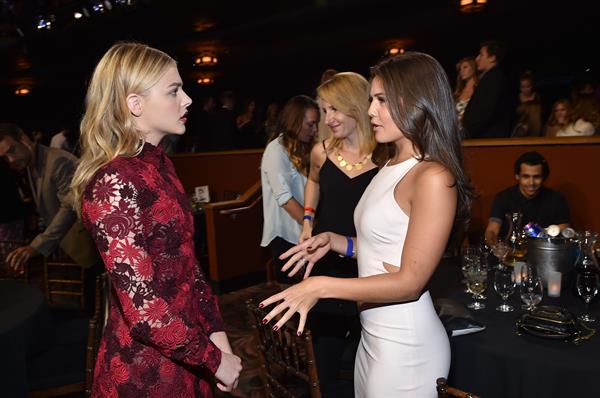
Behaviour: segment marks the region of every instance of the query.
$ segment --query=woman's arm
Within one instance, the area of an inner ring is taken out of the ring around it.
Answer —
[[[390,272],[369,277],[350,279],[342,278],[316,277],[310,278],[279,293],[263,301],[261,305],[265,306],[276,302],[280,302],[265,318],[268,322],[279,313],[284,312],[283,316],[274,327],[278,328],[296,312],[300,314],[300,323],[299,332],[302,331],[308,310],[321,298],[335,298],[365,302],[378,303],[402,302],[417,299],[439,263],[448,240],[455,216],[457,197],[452,176],[438,165],[427,163],[415,180],[410,201],[410,219],[401,259],[401,266],[398,272]],[[395,192],[397,199],[399,193],[397,188]]]
[[[316,143],[311,150],[311,164],[308,179],[305,186],[304,203],[304,208],[311,208],[316,210],[318,205],[320,196],[319,177],[320,170],[327,156],[322,143]],[[299,239],[301,243],[312,236],[312,231],[315,214],[311,214],[313,218],[312,220],[303,219],[303,229]]]

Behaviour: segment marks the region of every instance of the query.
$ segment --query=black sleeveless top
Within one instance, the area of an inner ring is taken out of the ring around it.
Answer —
[[[355,208],[364,191],[379,170],[375,168],[353,178],[349,177],[327,157],[319,173],[319,201],[316,212],[315,223],[313,230],[313,236],[319,233],[328,231],[347,236],[357,236],[353,217]],[[357,277],[357,267],[356,260],[345,258],[340,258],[336,253],[330,253],[313,268],[313,275],[325,275],[337,277]]]

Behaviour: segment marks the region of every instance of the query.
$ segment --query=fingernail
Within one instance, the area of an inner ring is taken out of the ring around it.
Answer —
[[[275,331],[276,331],[280,328],[276,325],[272,328],[274,332]]]
[[[298,331],[297,334],[297,335],[299,338],[302,334],[302,332]]]
[[[262,323],[265,324],[269,321],[265,318],[265,319],[262,320]]]
[[[261,308],[265,307],[264,306],[263,302],[262,304],[261,302],[258,307]]]

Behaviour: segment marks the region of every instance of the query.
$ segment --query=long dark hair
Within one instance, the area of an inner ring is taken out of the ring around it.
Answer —
[[[281,134],[282,138],[281,143],[286,150],[291,161],[298,171],[305,175],[308,175],[310,164],[310,153],[314,142],[305,143],[299,140],[298,135],[302,128],[306,111],[311,108],[315,109],[318,115],[319,111],[318,104],[310,97],[303,95],[297,95],[288,100],[279,116],[277,124],[277,128],[270,139],[270,142]]]
[[[371,75],[380,79],[384,88],[391,117],[399,129],[411,143],[420,156],[420,160],[437,162],[446,168],[454,177],[458,195],[458,199],[456,215],[458,220],[467,220],[470,216],[470,208],[473,191],[470,181],[463,168],[462,138],[452,93],[446,73],[438,62],[432,57],[426,54],[414,52],[407,53],[383,60],[371,69]],[[390,147],[391,156],[395,155],[395,147]]]

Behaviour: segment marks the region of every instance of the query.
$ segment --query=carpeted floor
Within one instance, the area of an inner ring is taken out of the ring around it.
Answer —
[[[233,349],[234,353],[242,358],[242,362],[243,370],[240,379],[238,388],[231,394],[226,394],[216,390],[215,395],[219,397],[235,396],[236,397],[249,397],[256,398],[265,396],[259,374],[259,362],[256,349],[256,344],[251,327],[245,304],[246,300],[253,298],[259,301],[280,290],[279,286],[273,283],[263,283],[219,296],[219,301],[222,314],[226,327],[226,331]]]

